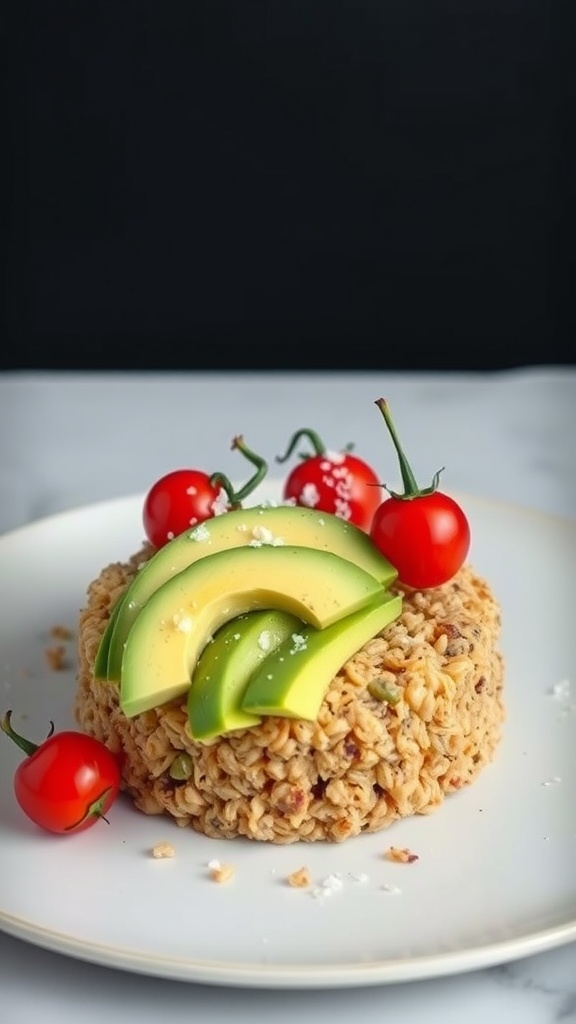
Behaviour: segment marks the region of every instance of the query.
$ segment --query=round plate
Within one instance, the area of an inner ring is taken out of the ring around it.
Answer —
[[[495,759],[472,786],[449,798],[434,815],[397,822],[385,833],[355,838],[338,845],[297,843],[285,848],[256,842],[207,840],[163,817],[144,817],[122,795],[104,822],[71,837],[54,836],[36,829],[17,806],[9,780],[23,755],[7,737],[0,735],[0,850],[0,928],[14,936],[73,957],[146,974],[188,981],[265,988],[310,988],[372,985],[439,976],[510,961],[576,939],[576,758],[576,711],[570,700],[570,676],[575,666],[576,525],[521,508],[460,496],[472,526],[471,564],[489,581],[502,605],[507,715],[503,741]],[[0,537],[0,711],[12,709],[15,728],[39,742],[53,720],[57,729],[71,727],[75,672],[74,638],[62,641],[52,629],[64,625],[74,632],[88,583],[106,563],[127,557],[142,542],[141,497],[131,497],[58,515]],[[211,880],[208,865],[213,858],[235,866],[234,880],[220,886]],[[419,857],[413,864],[392,864],[382,856],[391,843],[412,849]],[[313,877],[312,889],[293,889],[287,883],[287,874],[304,865]],[[63,643],[68,667],[56,672],[47,662],[47,649]],[[166,839],[176,848],[173,859],[154,860],[151,848]],[[274,482],[261,489],[258,498],[275,498],[280,490]]]

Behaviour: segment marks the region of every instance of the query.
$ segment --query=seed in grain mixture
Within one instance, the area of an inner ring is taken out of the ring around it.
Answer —
[[[502,656],[499,649],[501,609],[487,582],[465,565],[449,583],[427,591],[405,590],[402,615],[366,645],[341,668],[327,689],[316,722],[268,716],[260,724],[201,743],[190,738],[186,700],[178,699],[129,719],[120,711],[117,685],[94,680],[95,656],[112,607],[153,551],[148,545],[126,562],[109,565],[89,586],[87,600],[79,619],[79,667],[75,711],[79,726],[123,755],[123,786],[138,808],[147,815],[169,814],[177,824],[216,839],[240,837],[280,844],[321,841],[340,842],[363,832],[377,832],[404,818],[436,811],[448,795],[471,784],[496,755],[504,720]],[[183,754],[190,769],[183,778],[174,778],[171,767]]]

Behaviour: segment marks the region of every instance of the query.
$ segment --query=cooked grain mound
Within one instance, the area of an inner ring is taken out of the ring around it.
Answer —
[[[502,696],[503,662],[499,651],[500,609],[487,583],[466,566],[450,583],[429,592],[406,592],[403,615],[353,657],[331,683],[316,722],[266,717],[261,725],[201,744],[188,736],[186,702],[176,701],[128,720],[119,709],[117,686],[94,682],[91,669],[111,607],[151,551],[145,547],[127,563],[109,565],[89,587],[87,604],[79,620],[79,670],[75,712],[80,727],[124,755],[123,784],[138,808],[148,814],[170,813],[178,824],[215,838],[242,837],[285,844],[297,841],[341,841],[365,831],[374,832],[405,816],[428,813],[439,807],[445,795],[470,784],[493,757],[500,739],[504,712]],[[375,680],[397,699],[395,704],[372,696],[367,685]]]

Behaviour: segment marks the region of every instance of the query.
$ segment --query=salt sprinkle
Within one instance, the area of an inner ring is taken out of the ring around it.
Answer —
[[[314,508],[318,503],[320,496],[316,487],[312,484],[306,484],[302,489],[299,496],[299,502],[304,506]]]
[[[553,698],[559,701],[567,701],[570,697],[570,683],[568,679],[564,679],[553,685],[550,691],[549,691]]]
[[[221,488],[217,496],[211,504],[210,508],[214,516],[217,516],[227,512],[229,509],[229,499],[224,488]]]
[[[385,883],[379,888],[388,895],[397,895],[401,894],[402,890],[397,886]]]
[[[349,872],[349,876],[354,882],[359,883],[367,883],[369,880],[369,876],[366,872],[357,873]]]
[[[180,613],[176,613],[173,617],[173,623],[177,630],[184,633],[189,633],[192,629],[192,621],[191,617],[184,615]]]
[[[253,541],[250,541],[250,546],[256,547],[265,545],[274,546],[282,546],[285,542],[283,538],[279,536],[275,536],[269,528],[262,526],[258,526],[253,529],[252,534]]]
[[[258,637],[257,643],[259,648],[263,651],[269,651],[271,646],[272,640],[272,634],[270,630],[263,630]]]
[[[322,898],[330,896],[334,893],[342,889],[343,885],[343,881],[341,875],[333,873],[327,876],[321,883],[319,887],[312,889],[310,894],[315,898]]]
[[[299,634],[292,634],[291,640],[294,645],[290,652],[291,654],[306,650],[307,646],[306,638]]]
[[[194,529],[189,535],[189,538],[195,541],[204,542],[210,539],[210,532],[205,523],[202,523],[197,526]]]
[[[345,461],[346,453],[338,451],[332,450],[328,450],[324,453],[325,457],[328,461],[328,467],[330,463],[334,464],[341,464]],[[321,465],[322,469],[328,468],[325,461]]]

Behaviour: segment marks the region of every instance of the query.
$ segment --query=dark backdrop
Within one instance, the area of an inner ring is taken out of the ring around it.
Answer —
[[[70,0],[11,0],[3,15],[7,53],[8,252],[2,352],[2,367],[117,368],[480,368],[575,361],[573,143],[576,0]]]

